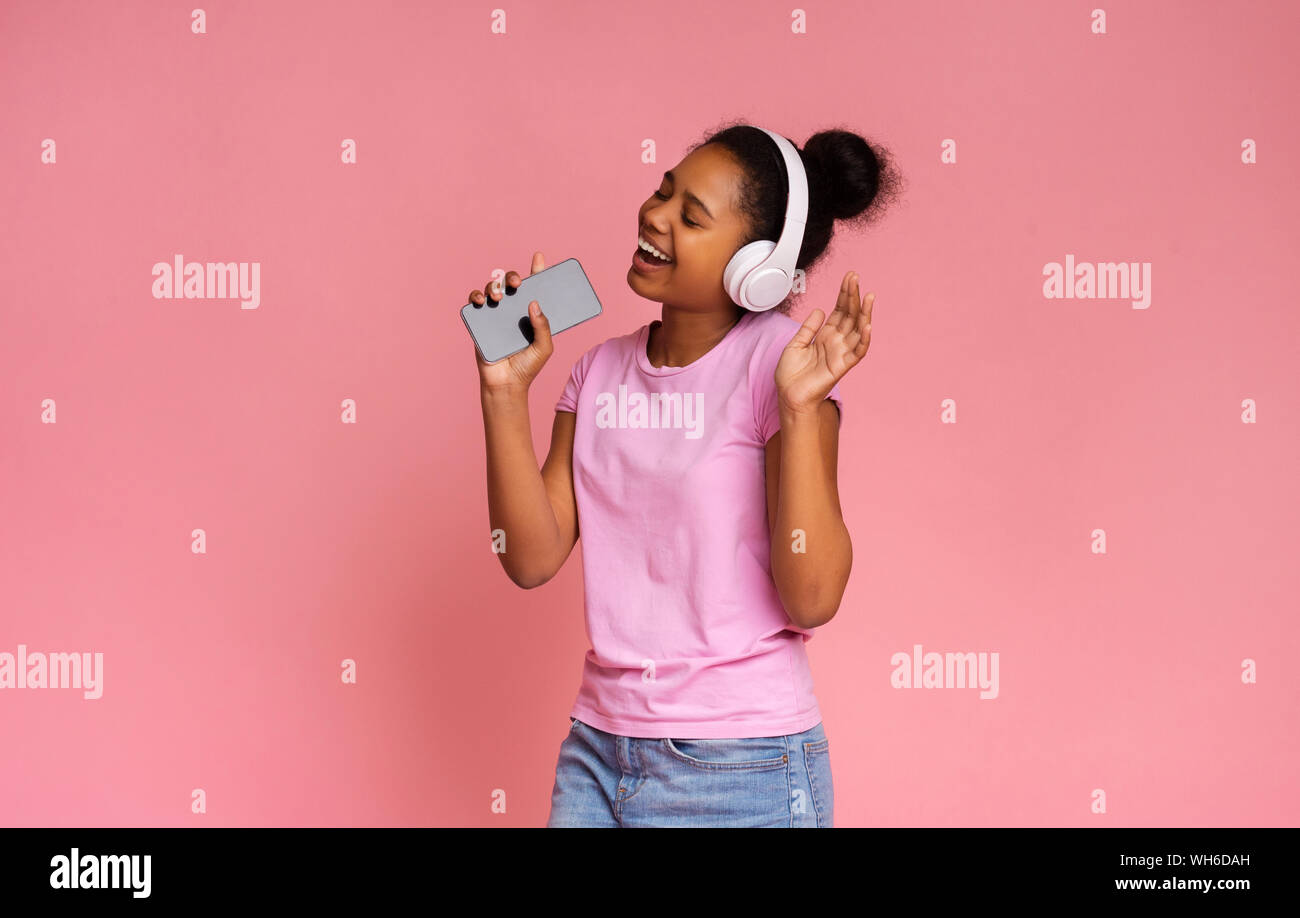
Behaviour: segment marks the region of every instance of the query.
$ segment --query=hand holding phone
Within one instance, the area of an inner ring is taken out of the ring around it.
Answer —
[[[475,354],[482,386],[489,389],[501,389],[513,386],[527,388],[553,352],[549,321],[545,315],[532,316],[530,306],[527,313],[533,332],[533,339],[528,347],[511,355],[506,359],[490,363],[485,360],[476,341]],[[504,292],[501,282],[488,282],[483,289],[471,291],[469,298],[471,306],[487,309],[489,299],[495,304],[503,298]],[[505,287],[509,288],[512,296],[523,281],[517,271],[508,271],[504,278]],[[530,276],[545,269],[544,257],[540,251],[533,254]]]
[[[523,280],[516,271],[507,272],[502,283],[488,283],[483,290],[472,290],[468,304],[461,309],[462,319],[475,342],[477,362],[483,387],[495,389],[529,386],[553,351],[552,336],[602,313],[602,307],[577,258],[569,258],[548,269],[540,252],[535,252],[529,277]],[[530,306],[537,303],[538,315],[532,316]]]

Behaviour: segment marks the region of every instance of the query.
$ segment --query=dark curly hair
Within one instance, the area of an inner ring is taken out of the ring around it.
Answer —
[[[889,151],[848,130],[833,128],[815,133],[806,143],[799,153],[808,179],[809,203],[804,236],[796,264],[807,276],[828,250],[836,219],[860,228],[872,223],[901,193],[904,183]],[[776,240],[783,226],[788,192],[783,159],[773,140],[763,131],[743,121],[726,123],[689,148],[688,153],[710,143],[724,148],[740,166],[743,174],[738,205],[740,212],[747,217],[751,228],[741,245],[760,239]],[[775,310],[789,315],[798,294],[793,291]]]

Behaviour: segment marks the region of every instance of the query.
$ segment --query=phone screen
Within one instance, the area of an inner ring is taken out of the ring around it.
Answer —
[[[490,298],[481,306],[470,302],[461,309],[462,318],[480,354],[486,362],[493,363],[527,348],[534,338],[527,310],[530,302],[536,299],[549,324],[553,336],[602,313],[602,307],[590,282],[577,259],[569,258],[523,279],[513,293],[504,283],[501,299],[495,305]]]

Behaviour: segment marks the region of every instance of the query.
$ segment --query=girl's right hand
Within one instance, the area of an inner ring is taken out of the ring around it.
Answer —
[[[529,303],[529,315],[533,332],[533,340],[526,349],[492,363],[485,362],[474,346],[474,351],[483,390],[504,391],[512,389],[526,390],[554,351],[548,319],[541,312],[539,304],[534,300]],[[489,295],[494,303],[499,302],[504,294],[500,282],[490,283],[483,288],[488,292],[473,289],[469,297],[470,302],[485,305]],[[530,276],[545,269],[542,252],[534,252]],[[505,282],[513,291],[522,281],[517,271],[510,271],[504,277]]]

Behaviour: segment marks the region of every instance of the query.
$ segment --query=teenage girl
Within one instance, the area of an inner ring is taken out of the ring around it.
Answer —
[[[851,542],[839,505],[836,474],[841,400],[838,381],[868,353],[874,293],[861,298],[857,272],[845,274],[829,319],[818,308],[801,324],[790,317],[790,297],[766,312],[747,309],[724,288],[724,268],[751,240],[779,240],[785,228],[789,188],[783,153],[764,130],[737,123],[707,137],[670,170],[637,212],[637,242],[626,280],[634,293],[662,304],[662,318],[591,348],[576,361],[556,408],[549,455],[539,472],[529,425],[528,388],[554,350],[548,322],[535,301],[528,306],[535,338],[527,349],[489,365],[477,354],[485,432],[490,528],[506,532],[508,550],[497,555],[511,581],[528,590],[552,579],[582,534],[587,652],[567,735],[560,747],[548,826],[832,826],[834,797],[829,751],[804,644],[839,608],[851,567]],[[898,178],[884,152],[851,132],[831,130],[815,134],[799,152],[809,201],[795,266],[806,271],[827,251],[834,219],[866,222],[892,194]],[[531,274],[545,269],[541,252],[533,254]],[[498,282],[486,287],[494,302],[504,294]],[[518,287],[520,274],[511,270],[504,283]],[[469,299],[484,305],[485,293],[475,289]]]

